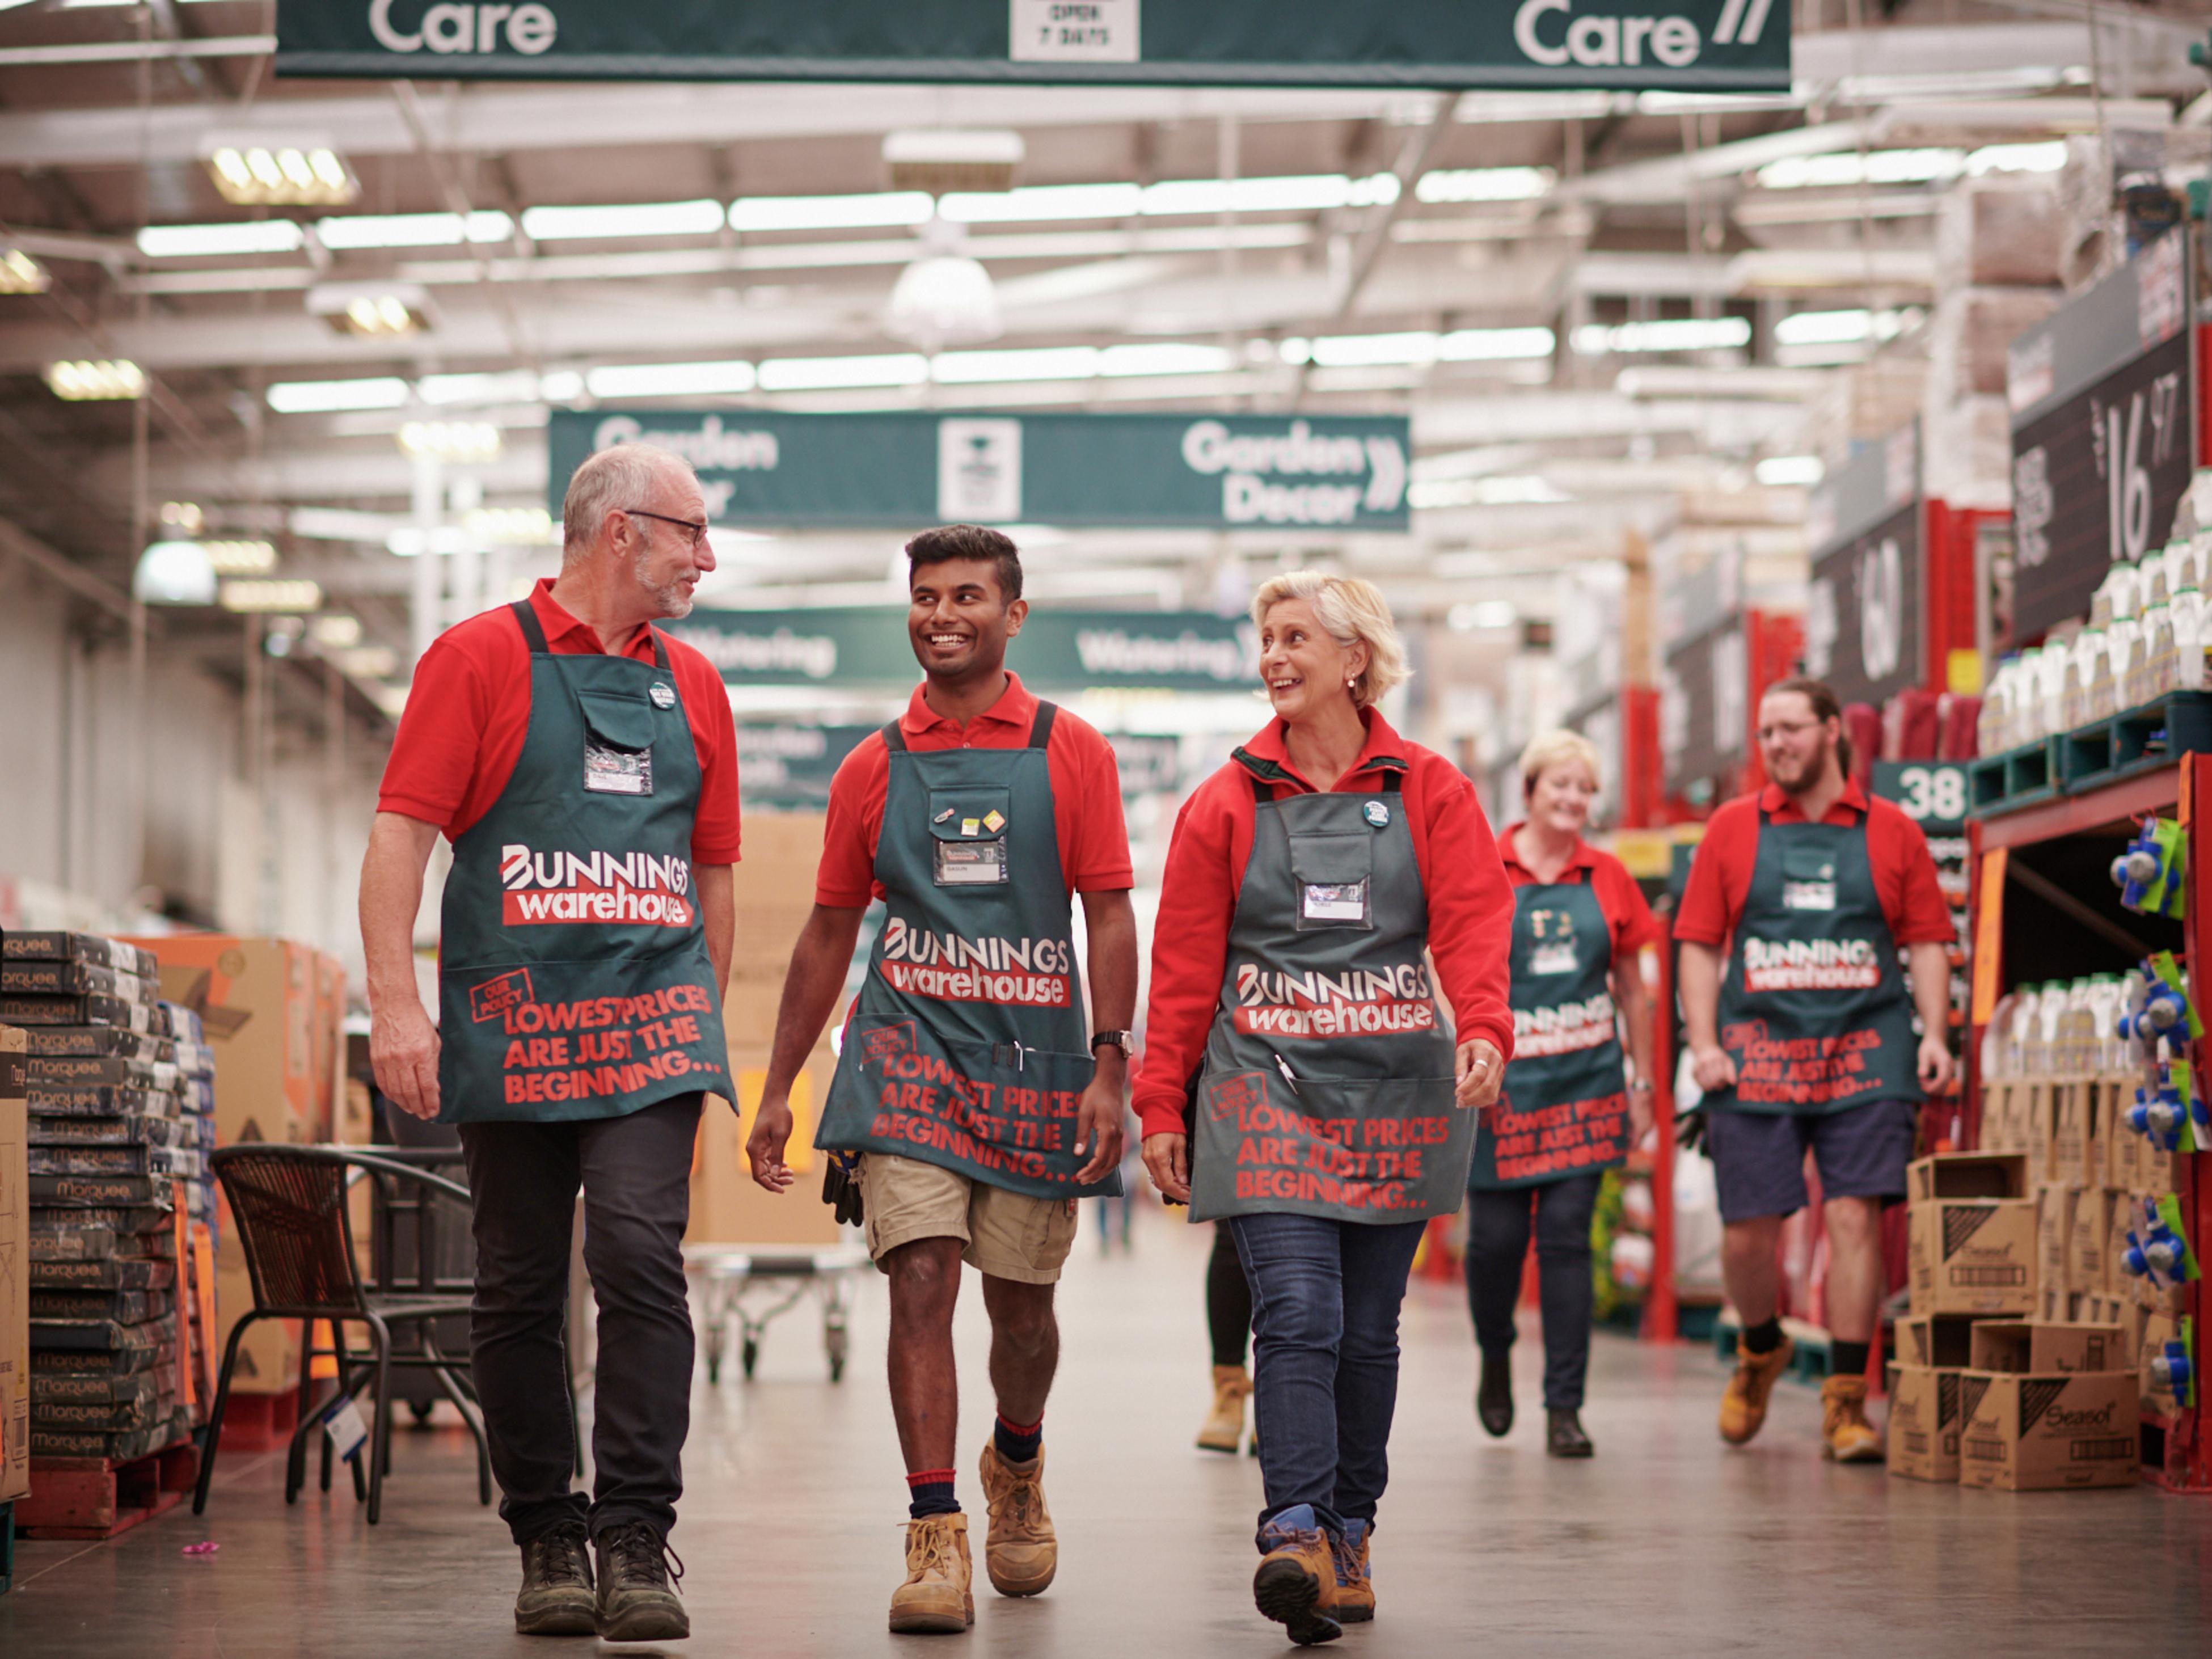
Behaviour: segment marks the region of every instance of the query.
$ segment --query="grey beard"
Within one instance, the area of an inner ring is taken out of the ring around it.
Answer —
[[[684,593],[680,582],[656,584],[648,578],[646,572],[646,554],[641,552],[634,568],[634,575],[638,586],[655,601],[662,616],[678,619],[686,617],[694,607],[695,601]]]

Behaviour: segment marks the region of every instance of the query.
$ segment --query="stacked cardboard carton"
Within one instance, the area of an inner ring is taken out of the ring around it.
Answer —
[[[2141,1335],[2128,1329],[2118,1297],[2064,1290],[2076,1275],[2102,1271],[2111,1252],[2112,1201],[2106,1189],[2051,1177],[2089,1164],[2103,1091],[2087,1082],[2022,1088],[2017,1109],[2047,1132],[2035,1142],[2043,1151],[1948,1154],[1917,1161],[1908,1169],[1911,1316],[1900,1324],[1891,1384],[1888,1464],[1893,1475],[2006,1490],[2107,1486],[2134,1483],[2140,1468],[2135,1356]],[[2008,1095],[1984,1128],[2011,1117],[2015,1105]]]
[[[28,1492],[30,1361],[27,1296],[21,1275],[10,1266],[24,1260],[27,1233],[26,1131],[27,1034],[21,1029],[0,1025],[0,1504],[21,1498]]]
[[[192,1394],[183,1383],[190,1348],[179,1346],[179,1267],[194,1209],[206,1214],[205,1152],[178,1066],[170,1012],[160,1000],[153,957],[127,943],[66,932],[0,933],[0,1019],[25,1029],[31,1366],[30,1451],[35,1456],[133,1459],[177,1443],[192,1426]]]

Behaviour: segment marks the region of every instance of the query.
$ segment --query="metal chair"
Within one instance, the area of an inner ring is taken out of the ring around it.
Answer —
[[[256,1305],[233,1328],[221,1369],[193,1508],[204,1512],[234,1364],[246,1330],[263,1318],[330,1323],[341,1395],[352,1395],[364,1382],[375,1398],[365,1493],[370,1524],[380,1519],[382,1480],[389,1462],[392,1366],[427,1368],[459,1409],[477,1443],[480,1503],[491,1502],[489,1455],[479,1412],[456,1372],[466,1370],[467,1358],[445,1354],[436,1342],[435,1321],[469,1312],[471,1296],[457,1287],[392,1292],[364,1281],[359,1265],[348,1200],[349,1187],[364,1179],[375,1181],[383,1195],[409,1193],[408,1203],[428,1204],[435,1196],[468,1208],[467,1188],[434,1173],[371,1154],[329,1146],[245,1143],[217,1150],[211,1161],[229,1204],[252,1280]],[[306,1437],[321,1425],[325,1414],[308,1411],[304,1407],[288,1452],[286,1499],[293,1503],[305,1480]],[[370,1352],[363,1356],[347,1348],[344,1329],[349,1322],[368,1328]],[[396,1352],[392,1338],[394,1326],[418,1333],[419,1348]],[[353,1469],[357,1497],[365,1485],[358,1457]]]

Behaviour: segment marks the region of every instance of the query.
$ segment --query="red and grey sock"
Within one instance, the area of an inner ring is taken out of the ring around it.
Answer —
[[[955,1493],[956,1470],[949,1468],[909,1473],[907,1479],[910,1492],[909,1516],[916,1520],[935,1516],[960,1513],[961,1507]]]
[[[1036,1423],[1025,1425],[1012,1423],[1002,1412],[997,1415],[994,1431],[994,1445],[1000,1457],[1009,1462],[1026,1463],[1035,1459],[1040,1449],[1042,1436],[1042,1417]]]

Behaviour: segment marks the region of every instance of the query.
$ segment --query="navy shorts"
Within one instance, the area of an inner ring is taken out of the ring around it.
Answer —
[[[1714,1164],[1719,1210],[1724,1223],[1793,1214],[1809,1201],[1803,1169],[1806,1152],[1813,1152],[1825,1198],[1862,1197],[1898,1202],[1906,1194],[1906,1169],[1915,1148],[1919,1117],[1917,1103],[1893,1099],[1869,1103],[1827,1115],[1800,1115],[1717,1109],[1709,1112],[1706,1149]]]

